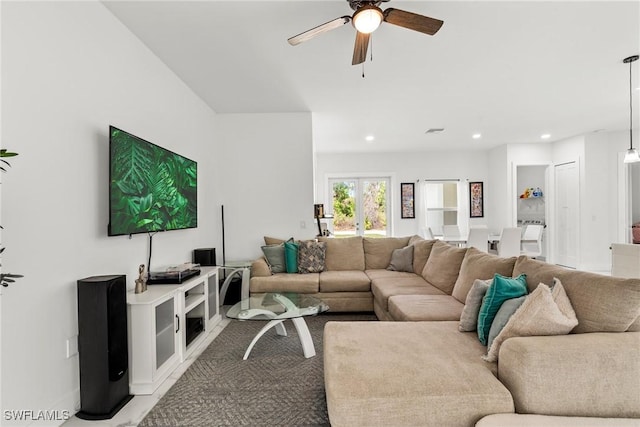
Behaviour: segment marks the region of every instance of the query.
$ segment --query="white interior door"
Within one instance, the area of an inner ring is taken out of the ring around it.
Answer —
[[[578,212],[579,202],[579,169],[576,162],[567,163],[555,166],[555,225],[554,229],[556,237],[555,240],[555,263],[561,265],[574,268],[578,267],[578,236],[579,216]]]

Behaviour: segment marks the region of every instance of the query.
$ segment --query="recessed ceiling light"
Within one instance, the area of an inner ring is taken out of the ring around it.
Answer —
[[[365,137],[365,140],[369,142],[370,142],[374,141],[375,137],[373,135],[369,135]]]
[[[548,139],[552,136],[549,134],[542,134],[541,137],[541,139]]]
[[[472,135],[472,138],[475,139],[479,139],[483,136],[479,133],[476,133]]]

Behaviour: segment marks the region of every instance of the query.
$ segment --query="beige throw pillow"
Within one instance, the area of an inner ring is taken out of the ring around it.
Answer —
[[[490,362],[497,362],[500,347],[506,339],[518,336],[544,336],[568,334],[578,323],[575,313],[560,280],[554,279],[553,291],[546,285],[541,283],[525,300],[508,321],[502,330],[495,338],[487,354],[483,359]]]
[[[460,319],[459,330],[463,332],[467,332],[476,331],[478,317],[482,301],[493,279],[483,280],[476,279],[473,284],[467,295],[465,303]]]
[[[499,257],[495,255],[485,253],[473,247],[468,248],[461,265],[459,274],[455,283],[452,296],[462,303],[465,303],[468,292],[476,279],[492,279],[496,273],[506,277],[512,277],[513,269],[516,259],[515,257],[507,258]]]
[[[453,289],[460,270],[460,266],[468,248],[459,248],[440,241],[436,241],[433,246],[431,252],[423,270],[422,275],[425,280],[450,296]]]

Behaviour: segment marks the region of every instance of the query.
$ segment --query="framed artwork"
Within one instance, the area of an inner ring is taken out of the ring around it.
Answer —
[[[483,182],[469,182],[470,206],[470,217],[475,218],[484,217],[483,196]]]
[[[411,219],[415,218],[414,192],[415,188],[413,183],[401,183],[401,219]]]

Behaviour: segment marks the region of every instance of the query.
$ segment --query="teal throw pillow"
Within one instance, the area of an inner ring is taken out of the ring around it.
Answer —
[[[298,273],[298,260],[299,244],[291,239],[284,243],[285,255],[285,264],[287,273]]]
[[[268,264],[272,273],[273,274],[278,273],[282,273],[286,271],[285,262],[285,251],[284,244],[278,244],[274,245],[269,245],[261,247]]]
[[[526,274],[522,274],[516,278],[508,278],[496,273],[490,286],[485,295],[479,312],[477,330],[479,340],[483,345],[487,345],[490,329],[494,319],[503,302],[509,299],[520,297],[527,294]]]

